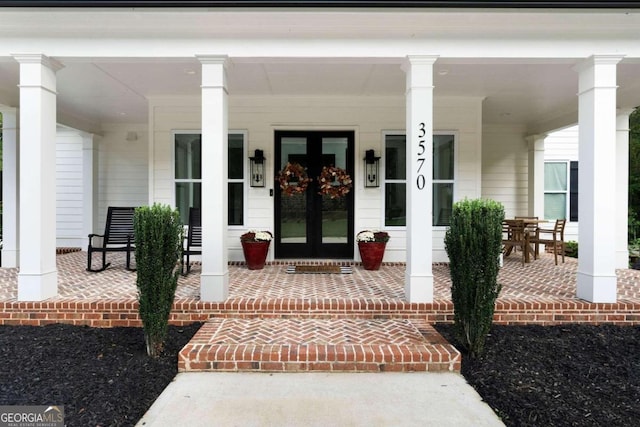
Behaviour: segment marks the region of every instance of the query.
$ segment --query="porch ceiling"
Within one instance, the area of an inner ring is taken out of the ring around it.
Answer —
[[[577,60],[482,60],[441,58],[436,63],[434,77],[435,97],[468,96],[484,98],[483,120],[485,124],[520,125],[532,132],[542,132],[573,123],[577,120],[577,73],[571,69]],[[195,59],[67,59],[62,58],[63,68],[58,73],[58,122],[98,133],[104,124],[128,123],[146,123],[148,115],[147,99],[155,97],[171,97],[198,96],[200,92],[200,63]],[[324,58],[278,59],[233,58],[228,73],[228,88],[231,96],[250,95],[297,96],[310,95],[333,96],[403,96],[405,88],[405,75],[401,68],[401,59],[349,60]],[[622,109],[640,105],[640,64],[624,60],[618,67],[618,104]],[[0,104],[19,106],[19,67],[14,60],[5,58],[0,64]]]

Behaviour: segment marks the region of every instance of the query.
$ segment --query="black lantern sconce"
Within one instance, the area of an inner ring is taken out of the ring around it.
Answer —
[[[365,153],[364,163],[365,169],[365,188],[379,187],[379,163],[380,157],[375,157],[375,150],[367,150]]]
[[[251,176],[250,187],[265,187],[265,175],[264,171],[265,165],[265,158],[263,154],[263,150],[256,149],[254,156],[249,158],[250,160],[250,170]]]

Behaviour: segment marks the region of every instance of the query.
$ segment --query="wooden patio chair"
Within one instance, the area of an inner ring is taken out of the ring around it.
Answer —
[[[505,220],[503,223],[503,233],[506,233],[506,236],[503,236],[503,240],[504,250],[503,249],[504,256],[509,256],[513,250],[519,248],[522,252],[522,263],[524,266],[525,261],[528,256],[529,234],[526,230],[523,220],[517,219],[519,220]]]
[[[201,215],[201,209],[191,207],[189,211],[188,229],[186,239],[185,247],[183,248],[183,252],[181,262],[182,275],[185,276],[190,272],[191,268],[190,259],[190,255],[202,255],[202,238]]]
[[[134,230],[134,215],[135,207],[108,207],[105,230],[103,235],[95,234],[89,234],[88,257],[88,265],[87,270],[93,272],[99,272],[104,271],[111,264],[106,262],[106,256],[107,252],[126,252],[126,269],[130,271],[136,271],[130,267],[131,259],[131,253],[135,251]],[[102,269],[92,269],[92,253],[97,252],[102,253]],[[94,238],[101,238],[101,245],[98,246],[94,244]]]
[[[535,246],[535,253],[536,259],[539,255],[539,245],[543,244],[546,246],[552,246],[556,265],[558,265],[558,252],[560,252],[562,256],[562,262],[565,263],[565,253],[564,230],[566,222],[566,219],[557,219],[553,229],[538,228],[535,236],[530,240]]]

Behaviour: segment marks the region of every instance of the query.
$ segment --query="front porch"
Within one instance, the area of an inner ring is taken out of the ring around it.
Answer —
[[[229,298],[222,302],[202,302],[199,298],[199,265],[194,266],[189,276],[180,278],[170,322],[177,325],[201,322],[207,322],[180,354],[179,369],[183,371],[236,371],[240,370],[287,371],[371,371],[460,370],[460,354],[434,330],[432,323],[453,321],[453,307],[450,297],[450,282],[447,264],[433,264],[435,286],[433,303],[407,303],[404,296],[405,264],[387,263],[378,271],[366,271],[356,264],[352,274],[288,274],[285,267],[297,261],[272,262],[262,270],[249,270],[239,263],[229,264]],[[499,277],[503,289],[497,303],[494,321],[500,324],[610,323],[632,325],[640,324],[640,270],[618,270],[618,303],[589,303],[575,298],[577,261],[568,257],[565,264],[554,265],[553,256],[544,253],[542,258],[523,266],[516,256],[507,257]],[[97,327],[140,326],[136,296],[136,273],[124,269],[124,254],[109,255],[112,266],[100,274],[86,272],[86,251],[57,255],[59,296],[40,302],[17,302],[17,269],[0,269],[0,324],[42,325],[49,323],[67,323]],[[314,260],[305,263],[334,263]]]
[[[451,322],[453,318],[448,263],[433,264],[434,284],[434,303],[408,303],[404,297],[405,263],[387,263],[378,271],[367,271],[354,264],[353,274],[287,274],[285,266],[296,263],[322,264],[336,261],[279,260],[268,264],[263,270],[247,270],[242,263],[229,263],[229,298],[222,302],[202,302],[199,298],[200,286],[199,265],[194,265],[191,274],[179,279],[174,309],[170,320],[172,324],[185,324],[217,317],[261,318],[295,316],[314,318],[332,318],[354,316],[370,318],[420,318],[430,322]],[[576,259],[567,258],[566,263],[555,266],[552,255],[544,254],[540,259],[522,266],[517,256],[506,257],[499,279],[503,287],[496,307],[495,322],[503,324],[520,323],[554,324],[568,322],[640,323],[640,271],[623,269],[616,271],[618,282],[617,303],[590,303],[576,298],[576,275],[578,264]],[[41,302],[17,302],[17,268],[0,268],[0,323],[38,325],[52,322],[82,324],[97,327],[140,326],[137,311],[135,273],[124,269],[124,255],[108,254],[112,266],[102,273],[86,272],[86,252],[79,251],[57,255],[59,295]]]

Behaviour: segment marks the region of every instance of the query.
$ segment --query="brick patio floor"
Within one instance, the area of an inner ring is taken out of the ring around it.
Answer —
[[[386,264],[378,271],[367,271],[355,263],[352,274],[287,274],[286,267],[293,262],[279,261],[268,265],[262,270],[249,270],[241,264],[229,265],[229,298],[223,302],[203,302],[199,300],[199,265],[195,264],[189,276],[180,278],[170,322],[178,325],[200,321],[207,322],[180,354],[179,370],[349,370],[353,371],[416,370],[459,370],[461,355],[430,326],[435,322],[452,322],[453,306],[450,299],[450,278],[447,264],[434,264],[434,303],[409,303],[404,301],[404,264]],[[577,260],[568,257],[565,264],[555,265],[552,256],[545,254],[540,259],[523,266],[517,256],[507,257],[498,278],[503,287],[496,306],[494,322],[504,324],[526,323],[549,324],[584,322],[595,323],[640,324],[640,270],[618,270],[618,302],[613,304],[593,304],[575,298]],[[0,324],[24,324],[39,325],[58,322],[104,327],[121,326],[140,326],[136,297],[136,273],[125,270],[123,254],[109,254],[110,268],[100,273],[86,272],[86,251],[57,255],[59,295],[43,302],[17,302],[17,269],[0,269]]]

